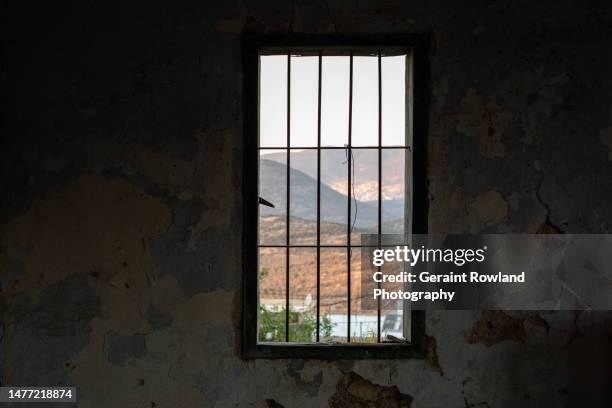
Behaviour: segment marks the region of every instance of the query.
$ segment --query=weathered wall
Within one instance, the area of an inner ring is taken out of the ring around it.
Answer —
[[[612,10],[608,2],[477,1],[468,6],[454,1],[314,1],[230,0],[219,2],[76,2],[72,4],[16,2],[2,4],[2,177],[0,274],[2,315],[0,359],[2,384],[75,384],[81,393],[80,407],[142,407],[253,406],[269,398],[287,407],[343,406],[347,400],[365,401],[375,395],[386,402],[413,399],[412,407],[455,406],[603,406],[612,404],[609,379],[612,374],[610,315],[602,313],[441,313],[428,316],[429,356],[423,361],[242,361],[237,355],[240,286],[242,121],[240,35],[243,30],[292,32],[433,32],[429,145],[430,231],[527,231],[610,232],[612,225]],[[381,389],[370,383],[399,387]]]

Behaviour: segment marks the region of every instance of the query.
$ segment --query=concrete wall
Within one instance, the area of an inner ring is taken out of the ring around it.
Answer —
[[[495,1],[456,2],[450,1],[315,1],[230,0],[204,2],[2,2],[2,76],[0,258],[1,308],[1,384],[38,385],[75,384],[80,394],[79,407],[143,407],[256,406],[269,398],[286,407],[353,406],[405,406],[412,400],[412,407],[601,406],[612,404],[609,379],[612,374],[611,315],[599,312],[555,313],[448,312],[428,315],[428,359],[407,361],[242,361],[238,355],[240,300],[242,121],[240,34],[245,30],[275,32],[432,32],[429,150],[430,230],[434,232],[609,232],[612,228],[612,12],[609,2]]]

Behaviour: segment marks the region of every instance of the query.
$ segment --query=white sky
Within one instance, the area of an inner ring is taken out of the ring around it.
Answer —
[[[260,147],[286,147],[287,113],[287,55],[260,56]],[[322,146],[344,146],[348,141],[349,81],[349,56],[323,56],[322,61],[321,132]],[[317,140],[318,56],[291,56],[291,147],[317,146]],[[378,65],[376,56],[354,56],[353,61],[353,109],[352,146],[376,146],[378,142]],[[383,146],[405,146],[405,81],[406,55],[382,57],[382,136]]]

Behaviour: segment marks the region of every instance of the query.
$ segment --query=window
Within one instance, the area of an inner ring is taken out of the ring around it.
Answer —
[[[411,36],[261,36],[244,37],[245,144],[244,199],[244,262],[243,355],[248,358],[397,358],[422,356],[424,349],[424,312],[412,311],[407,303],[398,303],[390,307],[362,308],[360,288],[361,251],[382,244],[362,241],[362,235],[425,233],[426,226],[425,182],[424,178],[426,111],[426,38]]]

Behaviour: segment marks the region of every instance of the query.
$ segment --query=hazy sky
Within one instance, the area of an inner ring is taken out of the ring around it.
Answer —
[[[260,147],[286,147],[287,109],[287,55],[260,56]],[[344,146],[348,141],[349,83],[349,56],[323,56],[322,61],[321,132],[322,146]],[[317,140],[318,56],[291,56],[291,147],[317,146]],[[377,146],[378,139],[378,65],[376,56],[355,56],[353,60],[353,109],[352,146]],[[406,55],[382,57],[382,134],[383,146],[396,146],[405,145],[405,79]]]

